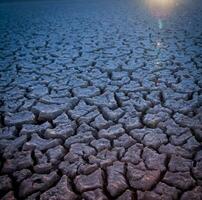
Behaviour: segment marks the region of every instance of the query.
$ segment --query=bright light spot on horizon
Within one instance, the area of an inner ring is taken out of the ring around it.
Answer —
[[[158,27],[160,30],[164,28],[164,20],[168,19],[168,17],[172,15],[172,11],[173,11],[175,7],[179,5],[179,2],[182,0],[144,0],[146,5],[153,16],[157,18],[158,20]]]
[[[164,18],[168,16],[172,11],[174,7],[178,5],[178,1],[180,0],[145,0],[146,4],[147,5],[149,9],[155,17],[162,18]]]

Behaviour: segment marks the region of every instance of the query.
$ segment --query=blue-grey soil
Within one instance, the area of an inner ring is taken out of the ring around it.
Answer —
[[[0,199],[5,200],[150,200],[202,200],[202,5],[200,0],[128,0],[124,1],[120,0],[54,0],[16,1],[1,1],[0,6]]]

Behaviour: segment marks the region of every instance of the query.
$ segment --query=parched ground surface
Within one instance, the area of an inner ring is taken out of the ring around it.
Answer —
[[[127,2],[113,1],[109,3],[102,1],[47,1],[8,3],[0,3],[0,128],[0,199],[5,200],[38,200],[74,200],[78,199],[89,200],[178,200],[202,200],[202,43],[202,35],[201,8],[200,1],[187,0],[180,3],[163,21],[163,28],[159,29],[157,19],[141,4],[136,1]]]

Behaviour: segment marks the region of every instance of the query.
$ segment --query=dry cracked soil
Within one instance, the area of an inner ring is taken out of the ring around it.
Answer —
[[[0,3],[0,192],[0,199],[5,200],[147,200],[202,200],[202,33],[202,6],[199,0],[182,0],[161,17],[137,0],[129,1],[113,0],[109,1],[77,0],[21,1]]]

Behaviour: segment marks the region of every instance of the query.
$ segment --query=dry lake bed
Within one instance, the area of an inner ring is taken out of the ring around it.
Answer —
[[[83,0],[41,0],[36,1],[5,1],[0,3],[0,199],[5,200],[176,200],[202,200],[202,5],[200,0],[146,0],[145,2],[136,0],[113,0],[109,1]]]

